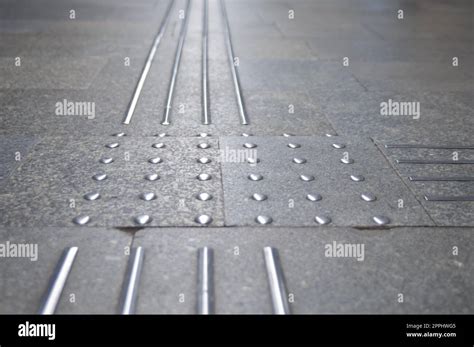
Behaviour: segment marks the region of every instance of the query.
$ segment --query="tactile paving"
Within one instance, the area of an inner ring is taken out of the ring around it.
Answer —
[[[474,201],[460,201],[464,197],[472,197],[474,193],[474,164],[456,164],[456,156],[460,162],[464,160],[470,161],[474,159],[474,149],[456,149],[456,143],[447,144],[433,143],[427,146],[439,148],[386,148],[384,143],[377,143],[384,152],[400,175],[414,192],[436,224],[446,226],[474,226],[474,217],[472,212],[474,208]],[[425,164],[398,163],[398,160],[411,160],[420,159],[426,162]],[[429,201],[424,197],[435,196],[442,198],[450,198],[452,201]],[[439,160],[447,161],[445,164],[430,164],[430,162]],[[466,142],[458,145],[467,146]],[[444,149],[441,147],[453,147]]]
[[[95,228],[82,228],[79,233],[75,227],[58,228],[38,228],[34,227],[20,228],[2,228],[0,230],[3,246],[7,239],[11,244],[20,245],[31,245],[36,247],[35,258],[31,261],[29,257],[4,257],[0,263],[0,270],[3,278],[0,288],[0,314],[36,314],[62,252],[67,247],[78,247],[76,259],[60,298],[56,312],[63,314],[99,314],[114,313],[118,300],[121,282],[128,257],[127,250],[131,247],[133,235],[113,229]]]
[[[347,138],[338,136],[328,137],[300,137],[288,136],[270,137],[229,137],[221,139],[220,144],[222,159],[225,204],[226,225],[258,225],[297,226],[326,225],[372,227],[382,225],[390,226],[409,225],[434,225],[423,208],[370,139]],[[246,156],[257,156],[247,162]]]
[[[216,159],[218,151],[217,140],[209,137],[179,138],[164,137],[134,138],[127,136],[108,136],[110,137],[73,139],[61,138],[48,138],[36,146],[28,161],[22,164],[12,176],[0,197],[0,208],[3,212],[0,218],[2,225],[32,225],[61,226],[77,224],[95,226],[136,226],[146,225],[155,226],[223,225],[222,191],[219,164]]]
[[[469,245],[474,236],[472,228],[396,228],[389,230],[356,230],[352,228],[329,228],[256,227],[232,228],[210,228],[198,230],[193,228],[171,229],[163,228],[159,234],[140,229],[135,236],[134,245],[144,247],[147,251],[139,294],[138,313],[195,313],[197,250],[201,247],[211,247],[214,251],[215,313],[259,314],[272,312],[270,289],[267,280],[262,249],[268,245],[278,249],[288,291],[295,299],[289,304],[294,314],[336,313],[469,313],[474,307],[474,300],[469,294],[474,286],[472,269],[473,261],[469,254]],[[325,250],[334,243],[364,246],[364,258],[348,257],[329,257]],[[455,246],[459,248],[459,254],[454,256],[451,249]],[[405,303],[398,302],[400,292],[404,295]],[[184,300],[179,301],[180,295],[184,295]]]

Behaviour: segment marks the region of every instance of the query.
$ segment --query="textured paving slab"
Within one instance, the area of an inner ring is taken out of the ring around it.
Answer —
[[[150,136],[157,133],[166,132],[173,136],[193,136],[201,132],[235,136],[245,132],[274,135],[289,131],[303,135],[334,133],[334,129],[322,113],[316,111],[318,107],[306,93],[283,90],[256,92],[251,82],[243,87],[250,124],[244,127],[240,123],[226,50],[220,7],[217,2],[211,1],[209,7],[209,81],[211,125],[203,125],[201,119],[202,108],[201,87],[201,53],[202,7],[200,3],[192,3],[189,25],[172,105],[171,123],[168,127],[161,124],[181,21],[173,16],[159,47],[130,125],[126,126],[121,124],[153,37],[147,32],[147,43],[131,51],[125,51],[120,47],[121,41],[113,37],[113,43],[119,45],[115,51],[106,48],[108,43],[91,41],[89,34],[83,34],[90,46],[88,50],[101,56],[80,58],[84,61],[93,59],[96,63],[89,66],[90,74],[78,73],[83,70],[57,70],[55,89],[51,91],[51,84],[46,80],[31,86],[21,83],[21,76],[29,76],[28,67],[15,70],[11,57],[5,58],[5,69],[13,76],[4,82],[11,90],[4,109],[0,110],[0,132],[11,133],[24,133],[67,136],[72,127],[79,133],[86,135],[102,135],[123,131],[129,134]],[[95,103],[95,119],[79,115],[64,116],[55,114],[55,104],[64,101]],[[259,73],[260,65],[255,65],[248,59],[242,58],[241,70],[244,77]],[[301,83],[301,76],[280,75],[268,83],[281,86],[288,77],[297,85]],[[45,34],[44,51],[56,49],[58,43],[47,44],[51,34]],[[311,85],[321,80],[313,76],[305,85]],[[275,51],[275,45],[262,46],[263,50]],[[130,66],[124,66],[124,57],[130,57]],[[66,52],[74,51],[76,46],[65,46]],[[100,32],[109,35],[107,28],[97,28]],[[70,58],[64,58],[63,65],[71,63]],[[285,65],[272,63],[276,70]],[[280,43],[282,53],[289,50]],[[181,8],[179,4],[173,10],[173,14]],[[54,58],[49,64],[56,65]],[[270,64],[268,60],[259,64]],[[85,25],[78,23],[79,29]],[[241,52],[247,52],[244,46]],[[307,57],[308,48],[304,48]],[[305,47],[301,42],[298,47]]]
[[[217,140],[206,138],[151,138],[113,137],[104,138],[84,138],[76,140],[49,137],[41,142],[30,155],[30,160],[19,167],[0,195],[1,225],[28,225],[63,226],[72,225],[72,219],[79,215],[89,215],[91,226],[134,226],[134,217],[147,214],[152,218],[150,225],[196,225],[195,218],[202,214],[210,215],[213,219],[212,225],[223,225],[222,191],[218,158]],[[83,198],[86,193],[100,193],[100,198],[91,202]],[[150,201],[143,201],[138,197],[143,193],[154,193],[156,197]],[[212,200],[200,201],[195,196],[200,193],[211,194]],[[109,177],[102,181],[96,181],[92,177],[97,174],[105,174]],[[196,177],[202,173],[211,175],[211,179],[200,181]],[[144,179],[147,174],[157,174],[160,178],[154,181]],[[107,165],[99,161],[105,158],[113,158],[113,162]],[[212,162],[203,164],[197,161],[201,158],[210,158]],[[154,164],[148,161],[153,158],[160,158],[162,162]],[[203,149],[196,147],[202,143],[208,144],[211,148]],[[118,143],[118,148],[108,148],[104,145]],[[151,147],[156,143],[160,143],[163,148]]]
[[[390,225],[432,225],[432,222],[412,193],[408,189],[370,139],[360,139],[345,137],[297,137],[299,136],[265,138],[252,136],[247,138],[222,138],[220,146],[223,155],[223,175],[226,217],[226,225],[257,225],[256,217],[260,215],[271,217],[274,225],[283,226],[317,225],[315,216],[329,217],[334,225],[376,227],[373,216],[387,216],[390,220]],[[372,194],[377,200],[368,202],[361,198],[361,194]],[[359,182],[353,181],[350,175],[363,175],[366,180]],[[261,201],[253,199],[253,194],[263,194],[268,198]],[[249,164],[246,159],[256,157],[261,161],[256,164]],[[320,201],[310,201],[306,195],[320,196]],[[351,164],[345,164],[340,161],[346,157],[355,162]],[[261,180],[251,180],[248,175],[261,175]],[[301,175],[313,176],[311,181],[302,180]],[[333,144],[344,145],[341,149],[334,148]],[[290,149],[289,144],[301,147]],[[249,149],[245,148],[250,144],[256,147]],[[304,163],[298,164],[298,159]]]
[[[330,227],[325,229],[311,228],[236,228],[216,229],[188,228],[184,229],[168,228],[162,229],[148,228],[137,233],[132,246],[144,246],[145,254],[142,276],[139,286],[138,313],[194,313],[196,302],[196,252],[198,247],[213,247],[215,254],[215,289],[217,313],[272,313],[271,302],[263,260],[262,247],[275,246],[279,251],[289,293],[295,298],[291,306],[293,313],[465,313],[472,312],[474,303],[468,294],[473,290],[472,264],[468,246],[474,234],[472,229],[438,228],[396,228],[389,230],[360,230]],[[35,313],[44,290],[63,248],[78,245],[79,251],[58,308],[58,313],[116,313],[127,258],[125,251],[131,244],[132,235],[118,230],[65,228],[33,229],[1,229],[2,242],[38,244],[38,260],[33,262],[27,258],[4,258],[0,264],[4,278],[1,287],[1,313]],[[364,245],[363,257],[328,257],[326,251],[333,244]],[[69,302],[70,294],[75,294],[76,303]],[[398,302],[399,294],[403,294],[403,303]],[[457,255],[453,255],[453,247],[457,247]]]
[[[184,8],[185,0],[177,1],[146,81],[131,124],[121,124],[168,1],[155,0],[99,2],[84,0],[69,3],[47,0],[33,3],[7,0],[0,3],[0,174],[0,240],[38,242],[40,260],[1,259],[0,313],[35,313],[42,293],[63,248],[75,244],[81,248],[58,309],[60,313],[115,313],[127,261],[124,250],[132,241],[131,229],[104,229],[100,226],[134,226],[133,217],[147,213],[153,218],[146,229],[137,232],[134,244],[145,248],[144,275],[139,287],[138,313],[194,313],[196,308],[196,249],[202,245],[215,248],[217,313],[271,313],[272,309],[261,247],[272,245],[279,249],[294,313],[474,313],[472,264],[473,202],[426,202],[425,194],[474,194],[472,182],[412,182],[408,176],[474,175],[471,165],[398,165],[393,161],[400,158],[451,158],[451,150],[388,150],[379,146],[388,143],[471,143],[474,126],[472,0],[395,2],[390,0],[318,0],[226,1],[235,56],[239,58],[238,71],[250,125],[240,125],[231,72],[225,45],[224,25],[219,0],[209,0],[209,82],[211,125],[202,125],[201,57],[203,1],[192,1],[189,24],[173,100],[170,126],[161,125],[181,22],[177,12]],[[364,260],[325,257],[325,247],[335,241],[365,246]],[[381,115],[381,103],[389,100],[420,103],[421,117]],[[66,101],[95,103],[95,116],[56,114],[56,102]],[[232,151],[243,149],[243,143],[255,143],[260,164],[232,163]],[[391,221],[387,228],[378,228],[371,219],[375,213],[386,215]],[[211,215],[213,228],[197,228],[196,215]],[[91,216],[87,227],[76,227],[71,220],[80,214]],[[315,215],[332,217],[330,226],[316,227]],[[273,222],[265,227],[254,222],[257,215],[273,217]],[[138,196],[146,191],[156,193],[156,200],[143,201]],[[360,198],[361,193],[373,193],[378,199],[369,203]],[[202,191],[213,196],[212,200],[200,201],[194,196]],[[346,151],[355,163],[346,165],[339,162]],[[100,192],[99,200],[84,200],[85,193]],[[364,182],[353,182],[349,177],[352,173],[365,175]],[[266,194],[268,199],[259,202],[250,198],[253,193]],[[211,173],[211,181],[197,181],[198,173]],[[249,173],[262,173],[262,181],[247,180]],[[459,150],[459,159],[474,159],[469,151]],[[315,175],[314,181],[304,182],[297,177],[302,174]],[[147,182],[143,176],[155,172],[161,179]],[[307,201],[307,194],[321,194],[321,201]],[[108,179],[96,182],[91,176],[104,172]],[[211,164],[197,164],[196,158],[211,157]],[[161,157],[164,162],[150,165],[148,158]],[[20,163],[11,160],[17,150],[23,155]],[[112,164],[100,164],[99,158],[113,157]],[[67,19],[71,8],[76,9],[76,20]],[[405,19],[396,19],[398,9],[404,9]],[[210,143],[210,149],[197,149],[199,143]],[[287,148],[289,142],[303,145],[298,149]],[[307,159],[305,164],[292,163],[293,158]],[[459,57],[459,66],[452,67],[452,57]],[[341,149],[330,147],[335,142],[347,145]],[[152,148],[152,143],[165,143],[165,148]],[[76,295],[76,304],[68,302],[70,293]],[[14,65],[16,56],[22,59],[21,68]],[[342,64],[343,56],[350,59],[349,67]],[[201,133],[213,134],[208,138],[194,137]],[[283,132],[304,137],[282,137]],[[119,148],[103,147],[117,141]],[[127,137],[109,136],[124,131]],[[151,137],[165,132],[169,137]]]
[[[451,197],[474,196],[474,164],[459,165],[451,164],[399,164],[397,160],[409,159],[434,160],[443,160],[452,161],[455,155],[460,160],[474,160],[474,150],[464,149],[440,149],[406,148],[386,148],[385,144],[392,145],[398,143],[383,143],[378,146],[387,154],[392,164],[421,201],[425,209],[436,223],[437,225],[474,226],[474,201],[426,201],[424,196],[440,196]],[[429,143],[425,141],[416,143],[434,146],[468,146],[473,143],[465,142],[440,142],[433,140]],[[444,178],[470,177],[472,181],[440,181],[435,179]],[[409,177],[419,177],[434,178],[434,181],[412,181]],[[414,141],[407,144],[416,144]]]
[[[52,274],[64,248],[75,246],[79,248],[77,255],[59,303],[56,313],[112,313],[116,312],[123,278],[128,258],[125,254],[126,249],[130,247],[133,235],[116,230],[85,228],[9,228],[1,227],[0,232],[0,242],[4,245],[32,244],[37,246],[37,260],[33,261],[25,257],[6,257],[0,259],[0,271],[2,275],[2,280],[0,284],[0,314],[32,314],[38,311],[42,297],[48,286],[49,280]]]
[[[145,247],[145,260],[139,294],[138,313],[195,313],[197,248],[207,246],[214,249],[214,273],[216,313],[272,313],[272,307],[263,258],[262,247],[271,246],[278,248],[288,290],[294,297],[294,302],[290,305],[294,313],[465,313],[474,311],[474,302],[470,293],[474,288],[473,263],[469,248],[474,234],[472,229],[438,228],[396,228],[389,230],[361,230],[328,227],[323,229],[317,228],[237,228],[215,229],[148,229],[137,232],[134,245]],[[326,248],[334,242],[338,244],[364,245],[364,259],[360,261],[352,257],[326,257]],[[457,247],[459,255],[453,255],[453,247]],[[185,302],[179,302],[180,294],[184,294]],[[398,302],[399,294],[403,294],[403,303]]]
[[[146,1],[131,5],[125,1],[112,4],[94,4],[79,2],[74,7],[77,14],[76,20],[67,20],[64,16],[69,14],[69,5],[59,4],[54,1],[47,1],[53,10],[46,13],[35,14],[28,10],[22,10],[18,7],[6,12],[15,20],[7,19],[1,22],[6,32],[0,34],[2,45],[2,52],[8,52],[0,67],[12,72],[15,79],[10,83],[8,97],[0,112],[0,133],[10,133],[61,136],[67,136],[72,128],[84,135],[107,135],[121,130],[121,123],[146,57],[166,7],[166,2]],[[63,116],[55,114],[55,104],[64,100],[75,102],[94,102],[96,114],[93,120],[87,119],[82,115]],[[158,54],[171,64],[173,49],[163,49]],[[14,70],[14,56],[22,56],[22,65]],[[145,131],[140,132],[149,135],[153,134],[148,123]],[[175,37],[170,37],[168,47],[175,46]],[[58,67],[51,74],[47,74],[50,67]],[[22,42],[22,47],[30,47],[17,50],[18,42]],[[29,77],[33,83],[25,83],[25,76]],[[130,65],[125,65],[125,58],[130,58]],[[156,87],[149,86],[148,90],[156,92]],[[160,70],[160,78],[165,81],[162,70]],[[177,16],[180,6],[176,6],[175,12]],[[156,61],[156,67],[160,67],[161,61]],[[70,63],[77,67],[69,70]],[[38,20],[30,20],[33,14]],[[38,81],[37,76],[44,77]]]

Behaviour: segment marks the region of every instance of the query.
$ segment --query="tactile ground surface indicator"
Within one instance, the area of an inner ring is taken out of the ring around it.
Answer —
[[[204,60],[204,0],[191,0],[186,34],[174,86],[170,89],[183,20],[179,16],[187,1],[175,1],[129,125],[122,124],[147,57],[170,2],[163,0],[96,2],[78,0],[71,4],[56,0],[0,2],[0,245],[27,244],[38,245],[37,258],[5,256],[0,258],[0,313],[37,313],[63,251],[71,246],[79,249],[55,311],[59,313],[120,313],[123,290],[129,284],[128,269],[138,247],[143,251],[142,274],[137,283],[136,313],[198,313],[202,268],[198,267],[199,248],[213,249],[215,313],[270,313],[274,311],[263,247],[277,249],[288,298],[280,297],[292,313],[473,313],[474,172],[473,1],[325,1],[208,0],[208,53]],[[420,103],[420,114],[382,115],[380,106],[387,101]],[[57,104],[65,102],[94,104],[94,114],[58,112]],[[354,247],[354,253],[338,257],[325,253],[333,244]],[[241,95],[248,124],[243,126],[236,91]],[[208,101],[210,124],[203,124],[204,99]],[[161,124],[165,110],[169,110],[170,125]],[[227,5],[228,33],[221,3]],[[237,89],[232,73],[234,67],[241,87]],[[76,19],[68,18],[72,5],[76,11]],[[405,19],[396,18],[399,9],[404,9]],[[234,54],[229,56],[228,38]],[[207,60],[207,85],[204,67]]]
[[[434,225],[422,207],[392,168],[370,139],[343,137],[339,136],[329,137],[257,137],[226,138],[221,140],[221,150],[231,162],[233,153],[241,163],[225,162],[223,166],[223,177],[227,225],[251,225],[260,224],[255,220],[259,215],[272,218],[272,224],[284,226],[304,226],[317,225],[316,216],[327,218],[328,224],[344,226],[378,226],[373,217],[384,216],[390,220],[389,225]],[[244,151],[250,146],[255,152]],[[244,159],[248,156],[252,164]]]
[[[346,226],[378,226],[373,217],[385,216],[389,226],[408,225],[430,226],[434,224],[422,207],[370,139],[336,137],[223,137],[219,140],[199,135],[192,138],[111,136],[104,138],[83,138],[79,141],[62,138],[46,138],[29,153],[27,162],[18,168],[11,176],[0,196],[3,213],[0,221],[7,226],[71,226],[75,217],[82,216],[90,217],[86,225],[119,227],[139,225],[135,218],[144,215],[150,216],[150,226],[190,226],[199,224],[195,219],[204,214],[212,218],[210,224],[231,226],[267,224],[286,226],[309,226],[318,224],[316,217],[327,218],[327,224]],[[267,222],[259,223],[257,216],[270,218]]]
[[[474,164],[460,164],[464,161],[470,161],[474,163],[474,151],[460,148],[445,149],[421,148],[387,148],[381,143],[380,148],[386,153],[397,170],[414,192],[437,225],[473,226],[474,222],[473,212],[474,208]],[[428,161],[428,163],[398,163],[397,160],[417,160]],[[425,198],[431,196],[442,197],[444,201],[430,201]],[[444,163],[429,163],[429,161],[444,161]],[[438,144],[442,147],[449,147],[449,145]],[[455,199],[450,201],[445,198]]]
[[[396,228],[382,232],[378,230],[359,230],[348,228],[257,228],[168,228],[138,231],[134,237],[125,231],[96,228],[58,228],[51,230],[36,228],[6,228],[4,232],[12,242],[39,242],[39,260],[35,262],[25,259],[6,259],[0,263],[0,268],[6,279],[1,284],[2,295],[0,302],[3,313],[35,312],[44,289],[63,248],[73,245],[79,247],[76,261],[58,307],[58,313],[117,313],[121,287],[128,257],[124,250],[133,243],[145,249],[142,279],[139,291],[138,313],[195,313],[197,248],[206,246],[214,248],[216,313],[271,313],[272,309],[261,248],[270,244],[279,249],[289,291],[295,299],[291,306],[293,313],[367,313],[371,312],[390,313],[469,313],[474,304],[471,293],[474,288],[472,267],[473,258],[469,256],[472,230],[409,228]],[[325,246],[335,241],[349,243],[364,243],[366,256],[361,262],[354,258],[325,258]],[[404,306],[398,303],[396,295],[401,292],[405,294]],[[454,244],[459,247],[460,256],[452,255],[451,248]],[[76,303],[71,303],[68,296],[75,293]],[[414,252],[418,255],[415,262],[411,256]],[[440,281],[440,275],[447,281]]]
[[[196,137],[192,138],[177,138],[165,137],[135,138],[128,136],[110,136],[103,138],[84,138],[77,140],[47,137],[29,153],[29,160],[17,169],[0,195],[2,213],[1,220],[2,225],[13,226],[71,226],[76,216],[87,216],[91,219],[86,225],[120,227],[137,225],[136,217],[147,215],[152,219],[146,225],[186,226],[197,225],[195,218],[201,215],[211,216],[213,225],[224,225],[221,176],[217,160],[218,144],[216,139]],[[208,200],[198,200],[200,193],[209,194]],[[202,180],[200,175],[210,175]],[[94,200],[87,200],[91,194]],[[206,159],[211,162],[200,163]]]

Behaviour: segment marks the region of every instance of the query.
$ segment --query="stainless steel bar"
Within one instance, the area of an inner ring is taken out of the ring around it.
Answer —
[[[166,28],[169,21],[170,16],[169,15],[174,1],[170,0],[168,7],[166,11],[158,32],[155,38],[150,50],[138,81],[132,98],[129,104],[127,112],[123,124],[129,125],[131,121],[136,107],[143,87],[148,74],[156,52],[159,45],[164,34]]]
[[[120,314],[135,314],[139,282],[143,265],[144,251],[142,247],[132,248],[132,253],[130,254],[130,258],[128,263],[127,270],[123,285],[120,303]]]
[[[163,117],[161,124],[164,125],[170,125],[170,115],[172,104],[173,96],[180,64],[185,38],[187,30],[189,14],[190,0],[187,0],[185,9],[185,13],[184,22],[181,28],[178,45],[177,48],[171,77],[168,89],[168,93],[166,105],[164,112]]]
[[[228,54],[233,80],[234,87],[236,95],[237,102],[242,125],[248,125],[249,123],[247,117],[245,106],[243,100],[240,84],[239,76],[236,68],[234,62],[234,54],[228,17],[225,2],[224,0],[220,0],[221,4],[222,13],[224,20],[224,26],[226,38],[226,43]]]
[[[440,145],[418,144],[387,144],[386,143],[385,148],[404,148],[425,149],[446,149],[450,150],[457,149],[474,149],[474,146],[468,145]]]
[[[442,164],[440,165],[449,164],[457,165],[464,164],[474,164],[474,160],[436,160],[410,159],[400,159],[395,161],[399,164]]]
[[[428,201],[444,201],[448,202],[463,201],[474,201],[474,195],[456,196],[447,196],[429,195],[425,195],[424,198]]]
[[[269,284],[270,288],[274,314],[287,314],[291,313],[288,301],[288,296],[285,283],[284,274],[281,265],[279,257],[278,250],[274,248],[270,247],[264,247],[264,256],[268,279]]]
[[[202,248],[198,249],[198,287],[197,310],[197,314],[214,314],[214,299],[213,266],[214,259],[213,254],[213,250],[207,247]]]
[[[460,176],[456,177],[456,176],[447,177],[443,177],[417,176],[409,176],[409,180],[412,181],[438,181],[457,182],[470,181],[474,181],[474,177],[472,176]]]
[[[202,113],[202,121],[204,125],[209,125],[211,121],[210,118],[209,102],[208,89],[208,0],[204,0],[203,28],[202,43]]]
[[[50,280],[48,288],[46,291],[39,309],[38,313],[43,315],[50,314],[54,314],[62,293],[64,287],[74,262],[76,255],[78,251],[78,247],[69,247],[63,251],[59,261]]]

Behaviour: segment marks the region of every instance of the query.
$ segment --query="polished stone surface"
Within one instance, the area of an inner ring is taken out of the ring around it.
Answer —
[[[295,299],[291,306],[294,313],[474,313],[471,248],[474,222],[474,202],[426,202],[424,195],[474,195],[474,182],[410,181],[409,176],[474,176],[474,165],[424,165],[398,164],[396,159],[474,159],[474,150],[388,149],[384,144],[474,145],[474,62],[473,1],[303,0],[226,1],[234,51],[249,125],[241,125],[225,42],[224,24],[219,1],[209,0],[209,105],[211,125],[202,124],[201,60],[203,0],[192,0],[187,34],[170,114],[171,125],[161,125],[181,23],[179,10],[184,8],[185,0],[175,0],[169,23],[150,69],[130,125],[122,123],[149,50],[167,7],[167,1],[46,1],[8,0],[0,2],[0,242],[38,242],[40,260],[9,258],[1,259],[0,313],[35,313],[51,272],[64,247],[78,245],[79,254],[57,311],[61,313],[115,313],[125,271],[127,246],[143,246],[145,251],[143,277],[139,287],[138,313],[195,313],[197,247],[207,246],[215,249],[217,313],[272,313],[261,248],[271,245],[279,249],[289,291]],[[325,257],[324,247],[334,241],[365,245],[365,260]],[[382,112],[387,102],[412,103],[414,108],[401,115]],[[236,164],[229,157],[234,150],[255,150],[256,155]],[[70,102],[75,107],[72,113],[60,107]],[[364,201],[361,194],[376,196],[375,201]],[[104,158],[114,159],[106,165],[99,160]],[[162,162],[148,163],[152,158],[160,158]],[[253,142],[257,148],[242,147]],[[396,16],[403,9],[403,20]],[[404,303],[396,300],[403,293]]]

